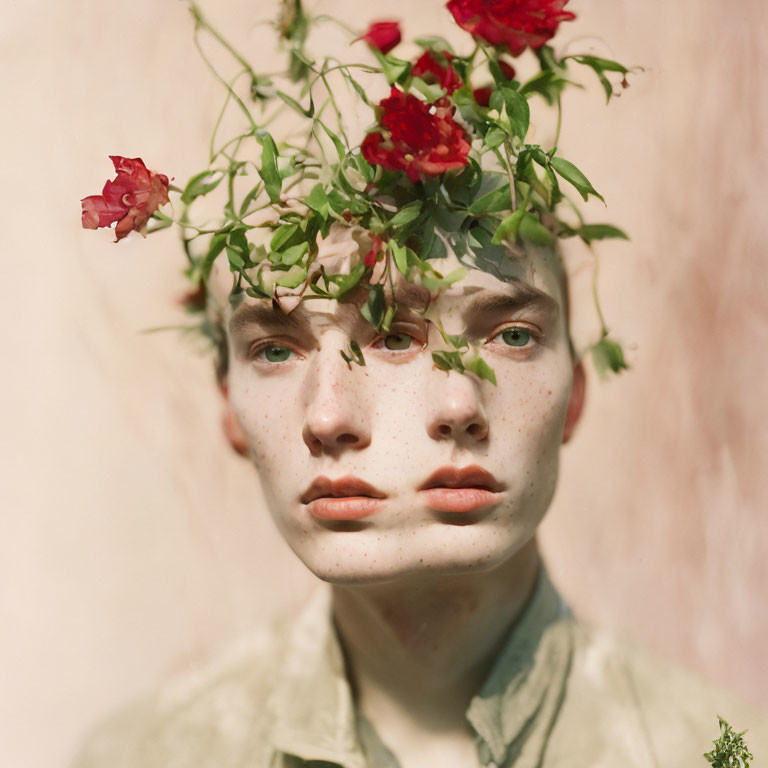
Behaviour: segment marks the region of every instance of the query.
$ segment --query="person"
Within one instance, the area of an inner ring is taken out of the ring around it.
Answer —
[[[724,695],[575,618],[548,577],[535,536],[555,492],[561,447],[571,440],[584,408],[587,376],[570,338],[568,283],[557,240],[577,234],[584,242],[627,235],[612,226],[558,213],[566,182],[584,199],[601,196],[577,167],[558,152],[568,62],[594,69],[610,100],[614,86],[604,73],[619,73],[626,88],[626,66],[589,55],[558,56],[546,43],[572,15],[560,0],[533,3],[451,0],[445,6],[475,46],[462,55],[438,37],[420,38],[413,62],[388,56],[402,38],[397,21],[375,21],[363,36],[381,67],[318,60],[303,47],[310,29],[328,18],[305,15],[299,2],[286,2],[277,29],[290,54],[286,80],[299,85],[291,96],[276,88],[270,76],[259,76],[227,42],[225,48],[250,77],[250,99],[279,105],[260,125],[230,84],[226,98],[246,114],[250,128],[211,152],[211,166],[178,190],[139,159],[111,156],[118,177],[82,201],[84,228],[114,227],[117,239],[173,220],[155,211],[179,191],[185,249],[205,332],[218,343],[225,430],[232,448],[254,464],[275,524],[292,550],[321,584],[302,613],[264,629],[113,718],[88,740],[77,768],[426,768],[602,768],[696,768],[717,732],[717,714],[749,732],[754,754],[768,754],[761,721]],[[375,123],[359,144],[348,139],[332,75],[373,111]],[[556,132],[548,151],[528,141],[533,96],[557,108]],[[222,225],[196,227],[189,207],[228,179]],[[603,322],[594,357],[616,372],[627,366]],[[285,106],[303,126],[277,142],[266,129]],[[361,67],[390,93],[374,105],[355,75]],[[510,62],[530,47],[540,71],[524,81]],[[224,41],[191,2],[197,32]],[[237,186],[254,166],[259,180]]]
[[[528,247],[502,276],[477,267],[431,302],[427,290],[399,276],[392,288],[398,311],[388,332],[378,332],[360,316],[361,291],[341,300],[305,301],[287,315],[273,302],[253,297],[225,313],[228,362],[221,368],[227,433],[233,448],[254,462],[275,524],[300,560],[325,584],[299,617],[268,630],[118,716],[89,741],[77,768],[244,766],[340,766],[344,768],[493,767],[699,766],[713,737],[717,712],[759,737],[760,723],[720,693],[576,620],[548,578],[537,547],[536,532],[555,490],[561,445],[572,437],[585,402],[585,375],[569,339],[566,281],[557,249]],[[446,348],[445,335],[464,335],[494,369],[496,382],[434,366],[431,352]],[[338,228],[321,256],[363,256],[350,228]],[[347,361],[339,352],[358,342],[365,365]]]

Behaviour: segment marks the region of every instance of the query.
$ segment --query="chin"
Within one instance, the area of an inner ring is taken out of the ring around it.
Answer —
[[[308,569],[319,579],[331,584],[348,585],[378,584],[419,577],[458,575],[491,571],[505,563],[522,549],[533,537],[536,524],[523,527],[512,526],[500,531],[497,526],[442,526],[437,530],[417,530],[398,535],[391,532],[355,531],[331,532],[302,547],[295,547],[294,551]]]

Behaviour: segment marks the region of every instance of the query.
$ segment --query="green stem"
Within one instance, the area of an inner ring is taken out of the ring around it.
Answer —
[[[196,28],[200,27],[203,28],[217,40],[244,68],[253,78],[256,78],[256,74],[247,60],[236,50],[232,46],[215,28],[213,28],[201,12],[197,3],[191,0],[189,4],[191,13],[195,20]]]
[[[561,98],[558,93],[557,100],[557,121],[555,137],[554,144],[554,150],[556,150],[558,146],[559,142],[562,124],[562,109]]]
[[[601,338],[605,338],[608,334],[608,329],[600,304],[598,288],[599,262],[598,254],[591,248],[593,256],[592,287],[593,300],[601,327]]]
[[[196,27],[193,37],[195,45],[202,58],[215,78],[221,82],[239,106],[247,118],[254,132],[260,129],[255,122],[250,112],[240,97],[235,92],[226,80],[220,75],[204,52],[198,37],[198,28]]]
[[[512,170],[512,164],[509,143],[505,141],[504,145],[506,161],[505,166],[507,171],[509,183],[510,191],[511,207],[513,211],[517,210],[516,191],[515,189],[514,178]]]

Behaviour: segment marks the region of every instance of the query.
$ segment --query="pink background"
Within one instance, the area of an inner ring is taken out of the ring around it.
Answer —
[[[183,289],[181,252],[174,232],[112,245],[109,234],[80,231],[78,197],[97,193],[110,172],[108,153],[136,156],[181,181],[205,165],[207,138],[222,95],[192,48],[191,21],[182,2],[135,0],[129,4],[31,0],[6,6],[0,36],[2,54],[3,244],[0,279],[4,357],[0,553],[0,765],[23,768],[66,765],[89,724],[194,658],[300,599],[312,583],[273,531],[251,467],[230,454],[220,432],[218,403],[209,361],[171,333],[143,335],[145,328],[184,321],[173,302]],[[541,536],[555,580],[580,613],[683,664],[767,709],[768,561],[766,385],[768,337],[768,152],[768,49],[760,35],[768,26],[768,5],[759,0],[725,4],[711,0],[571,0],[579,21],[562,27],[558,50],[589,50],[646,68],[608,109],[590,72],[578,76],[589,87],[568,97],[562,152],[584,169],[610,205],[590,204],[588,216],[616,223],[631,232],[633,243],[600,245],[602,295],[609,323],[627,348],[632,371],[607,384],[591,376],[588,409],[579,433],[564,453],[560,489]],[[372,18],[405,18],[409,36],[438,32],[462,40],[439,2],[330,0],[318,6],[361,28]],[[255,23],[274,16],[274,1],[208,0],[212,20],[260,65],[269,67],[270,30]],[[573,248],[576,341],[583,349],[597,329],[589,297],[589,255]]]

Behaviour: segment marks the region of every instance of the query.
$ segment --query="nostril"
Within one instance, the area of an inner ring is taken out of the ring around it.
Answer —
[[[474,437],[479,438],[484,437],[484,428],[480,424],[476,423],[472,423],[467,429],[468,434]]]
[[[359,437],[353,434],[349,433],[345,433],[337,436],[337,443],[346,444],[354,444],[359,442]]]
[[[438,433],[442,436],[450,436],[451,432],[451,427],[445,424],[443,424],[438,427]]]

